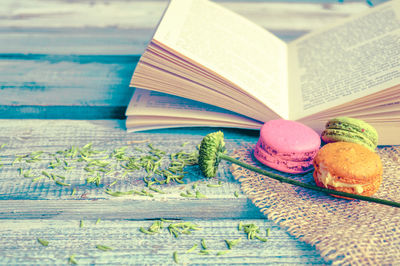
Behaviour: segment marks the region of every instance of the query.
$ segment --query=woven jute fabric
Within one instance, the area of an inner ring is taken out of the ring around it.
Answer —
[[[268,219],[272,220],[286,229],[292,235],[314,246],[328,263],[344,265],[400,265],[400,208],[393,207],[357,200],[349,200],[337,198],[323,193],[310,190],[283,183],[253,172],[238,166],[232,165],[232,172],[235,179],[239,180],[243,191]],[[373,196],[379,198],[400,202],[400,147],[385,147],[376,149],[382,160],[384,169],[383,176],[383,182],[378,191]],[[271,171],[271,169],[264,166],[255,159],[252,154],[254,145],[243,145],[240,149],[234,151],[234,157],[249,164]],[[312,172],[301,175],[285,175],[289,177],[307,183],[314,183]]]

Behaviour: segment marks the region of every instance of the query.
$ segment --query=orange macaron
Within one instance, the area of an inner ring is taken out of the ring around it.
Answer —
[[[315,169],[313,175],[317,186],[323,187],[339,191],[367,196],[373,195],[378,189],[382,181],[383,167],[379,155],[367,148],[359,144],[347,142],[330,143],[322,147],[318,152],[313,162]]]

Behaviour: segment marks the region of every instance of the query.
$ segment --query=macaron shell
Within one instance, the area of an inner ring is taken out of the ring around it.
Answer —
[[[325,127],[326,127],[325,131],[322,133],[321,137],[325,142],[344,141],[348,141],[360,144],[364,143],[365,145],[373,150],[375,149],[378,143],[378,134],[375,128],[366,122],[362,120],[354,118],[346,117],[338,117],[328,121]],[[336,131],[338,135],[335,135]],[[336,130],[341,130],[337,131]]]
[[[333,119],[332,119],[327,123],[326,128],[339,129],[341,129],[349,131],[362,133],[366,135],[375,145],[378,143],[378,134],[375,128],[366,122],[362,120],[354,118],[348,117],[338,117]]]
[[[320,163],[323,163],[331,174],[339,178],[341,182],[352,184],[364,184],[370,182],[379,176],[381,176],[383,172],[383,167],[379,155],[365,147],[359,144],[347,142],[336,142],[334,143],[330,143],[321,148],[314,159],[314,167],[318,169]]]
[[[253,154],[255,158],[263,164],[277,170],[288,173],[303,173],[311,171],[313,168],[312,160],[303,162],[293,161],[282,159],[278,157],[270,155],[257,145],[254,150]]]
[[[363,145],[368,148],[372,150],[376,149],[376,145],[368,138],[364,135],[360,133],[356,132],[351,132],[339,129],[326,129],[322,132],[321,136],[322,140],[327,143],[342,141],[345,142],[351,142]]]
[[[378,190],[382,180],[383,167],[379,155],[359,144],[347,142],[337,142],[333,143],[330,143],[321,148],[314,159],[314,166],[315,170],[313,176],[317,186],[324,187],[340,191],[369,196],[373,194]],[[321,180],[323,171],[325,174],[325,179],[328,172],[329,174],[330,182],[324,179],[325,183]],[[362,188],[362,191],[357,191],[357,189]]]
[[[321,143],[320,136],[312,129],[298,122],[292,121],[290,120],[278,119],[276,120],[271,120],[265,123],[262,127],[260,131],[260,138],[265,146],[267,146],[276,151],[280,153],[298,153],[303,154],[306,152],[312,152],[319,149]]]

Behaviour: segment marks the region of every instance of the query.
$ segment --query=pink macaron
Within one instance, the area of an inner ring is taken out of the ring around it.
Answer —
[[[313,160],[319,150],[321,143],[320,137],[314,130],[303,124],[289,120],[280,119],[276,120],[270,120],[263,125],[260,132],[260,137],[254,150],[254,157],[263,164],[280,171],[290,173],[304,173],[313,169]]]

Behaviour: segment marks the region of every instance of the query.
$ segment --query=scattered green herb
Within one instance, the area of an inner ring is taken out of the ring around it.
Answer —
[[[231,251],[229,250],[222,250],[224,251],[220,251],[215,254],[218,256],[219,256],[227,254],[227,253]]]
[[[263,242],[267,242],[268,240],[268,238],[264,238],[259,236],[260,235],[255,235],[255,237],[259,240]]]
[[[181,194],[180,192],[180,196],[185,197],[195,197],[196,195],[187,190],[186,193],[182,192]]]
[[[190,143],[191,142],[185,142],[181,144],[181,147],[185,147],[186,145]]]
[[[149,192],[144,189],[140,191],[135,191],[134,189],[133,194],[134,194],[142,196],[154,197],[154,196],[153,194]]]
[[[87,184],[95,183],[97,187],[98,186],[99,186],[101,179],[101,177],[99,173],[96,173],[96,175],[89,177],[86,179]]]
[[[162,218],[159,220],[161,221],[169,223],[172,223],[173,221],[174,220],[170,220]]]
[[[40,158],[41,156],[44,152],[42,151],[35,151],[37,152],[33,152],[28,155],[23,157],[24,158],[28,158],[24,160],[26,161],[24,162],[29,163],[33,163],[41,161],[42,159]]]
[[[109,187],[114,186],[117,182],[117,180],[114,181],[108,185]]]
[[[68,171],[73,169],[77,167],[73,166],[65,166],[64,164],[63,169],[67,171]]]
[[[141,227],[140,226],[139,231],[146,234],[153,235],[157,233],[158,232],[152,232],[148,230],[143,227]]]
[[[40,177],[37,177],[33,179],[32,178],[32,182],[36,182],[46,177],[42,176],[38,176]]]
[[[226,242],[228,249],[231,249],[239,243],[240,243],[241,239],[242,238],[237,238],[239,239],[231,240],[223,240]]]
[[[160,233],[160,231],[163,227],[163,223],[165,223],[161,220],[157,220],[147,229],[140,227],[139,229],[142,233],[149,234],[153,235],[154,234]]]
[[[84,227],[84,222],[85,221],[81,220],[80,221],[79,227],[82,228]]]
[[[205,244],[205,239],[203,239],[205,238],[201,239],[201,244],[202,248],[206,250],[207,248],[208,250],[206,243]]]
[[[66,178],[66,177],[59,175],[54,175],[57,177],[63,180],[67,179]]]
[[[254,224],[243,224],[241,221],[238,228],[240,232],[241,231],[243,230],[247,235],[247,237],[249,240],[253,240],[255,238],[263,242],[266,242],[268,239],[266,237],[264,238],[258,235],[260,232],[260,230],[258,226]],[[268,233],[266,234],[269,234],[269,230]]]
[[[150,185],[148,188],[153,191],[161,194],[165,194],[165,192],[161,190],[154,187],[150,187]]]
[[[203,250],[205,249],[201,250],[200,249],[199,254],[204,255],[210,255],[211,254],[211,250]]]
[[[247,235],[248,239],[254,239],[255,236],[258,232],[259,234],[259,227],[257,225],[253,224],[244,224],[243,226],[243,230]]]
[[[61,164],[61,162],[59,158],[55,158],[55,162],[53,161],[50,162],[49,167],[50,168],[54,169],[60,166]]]
[[[107,190],[106,188],[105,193],[115,197],[125,196],[127,195],[131,195],[135,192],[132,190],[123,192],[119,191],[112,191],[108,189]]]
[[[26,178],[32,178],[33,176],[31,172],[31,169],[29,169],[25,171],[21,168],[19,168],[20,175],[22,175]]]
[[[112,249],[114,248],[103,245],[96,245],[96,248],[103,251],[107,251],[114,250]]]
[[[37,241],[43,246],[48,246],[49,245],[49,241],[45,240],[46,239],[37,238]]]
[[[47,172],[43,170],[41,173],[43,174],[41,175],[43,175],[49,179],[54,179],[54,177],[50,174]]]
[[[18,155],[14,161],[13,160],[12,166],[16,165],[15,164],[15,163],[20,162],[22,162],[22,159],[26,158],[30,155],[19,155],[19,157]]]
[[[78,263],[75,258],[75,254],[74,254],[70,256],[68,260],[69,263],[72,264],[76,264],[74,265],[78,264]]]
[[[207,196],[203,194],[199,191],[196,191],[196,198],[199,199],[203,198],[207,198]]]
[[[218,184],[207,184],[207,187],[213,188],[217,188],[222,186],[221,181],[219,181]]]
[[[62,186],[69,186],[72,184],[65,183],[58,180],[56,180],[55,183]]]
[[[95,223],[96,225],[100,223],[101,219],[99,218],[98,218]]]
[[[174,235],[174,237],[178,238],[180,234],[190,234],[193,232],[191,231],[201,230],[201,228],[197,225],[193,223],[189,222],[180,222],[176,223],[172,223],[167,227],[170,234]]]
[[[239,197],[239,193],[236,191],[235,190],[234,195],[237,199]]]
[[[186,251],[185,253],[190,253],[194,251],[198,246],[197,244],[194,244],[191,248]]]
[[[173,254],[173,259],[175,263],[179,263],[178,255],[177,251],[174,251]]]

